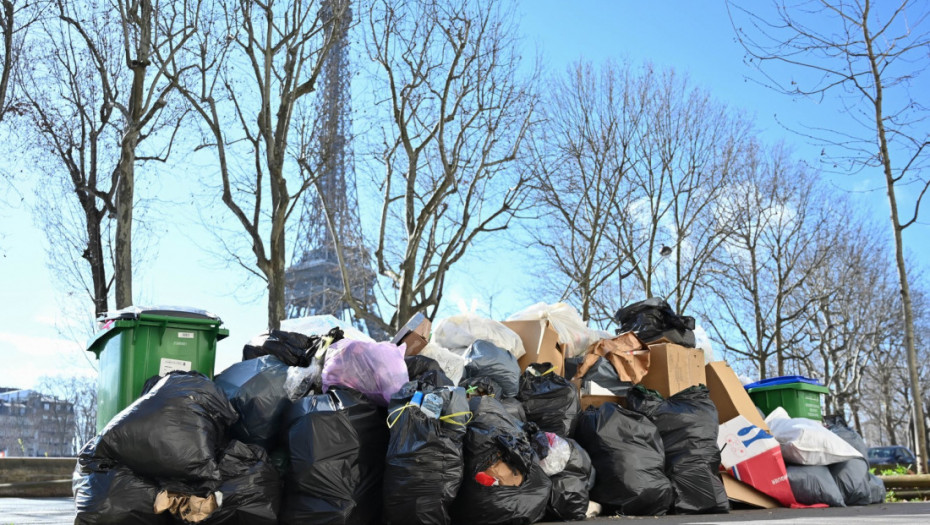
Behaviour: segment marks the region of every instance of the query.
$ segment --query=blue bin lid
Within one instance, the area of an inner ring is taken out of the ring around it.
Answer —
[[[799,383],[804,383],[821,386],[821,382],[817,379],[813,379],[798,375],[791,375],[789,376],[783,376],[765,379],[760,381],[745,385],[744,388],[747,389],[762,387]]]

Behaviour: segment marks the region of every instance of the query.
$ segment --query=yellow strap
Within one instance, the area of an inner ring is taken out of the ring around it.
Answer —
[[[473,418],[473,414],[470,410],[446,415],[439,418],[443,422],[462,426],[466,426]],[[389,428],[392,428],[400,417],[405,409],[414,405],[412,403],[408,403],[396,409],[389,413],[386,421]],[[468,420],[463,423],[458,421],[455,421],[454,418],[463,416],[468,415]],[[392,416],[394,416],[392,421]]]
[[[556,371],[556,366],[552,366],[551,368],[542,374],[543,376],[554,372]]]
[[[405,409],[409,407],[415,405],[408,403],[396,409],[389,413],[386,421],[389,429],[393,427],[402,414]],[[395,413],[397,414],[392,422],[391,418]]]
[[[462,426],[466,426],[471,421],[473,417],[473,413],[470,411],[464,411],[446,415],[439,418],[442,421],[446,423],[459,425]],[[454,418],[466,415],[468,416],[468,420],[463,423],[454,420]]]

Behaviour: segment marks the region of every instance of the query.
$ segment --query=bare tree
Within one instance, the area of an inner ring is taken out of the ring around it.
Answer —
[[[705,306],[706,318],[716,337],[728,351],[753,362],[764,379],[770,371],[768,364],[773,356],[776,361],[775,372],[784,376],[789,350],[800,343],[801,332],[795,328],[812,306],[824,297],[803,295],[803,286],[823,263],[834,242],[833,221],[841,219],[830,214],[825,195],[815,175],[807,172],[803,165],[791,161],[783,150],[777,149],[770,153],[758,151],[751,157],[741,180],[729,187],[717,211],[717,223],[726,229],[726,240],[714,254],[713,275],[707,284],[712,300]]]
[[[306,111],[307,97],[314,89],[327,53],[347,18],[349,2],[331,2],[332,9],[321,10],[318,3],[295,0],[257,2],[242,0],[234,2],[212,1],[204,11],[200,23],[203,31],[183,55],[159,57],[172,68],[169,76],[198,116],[204,135],[202,147],[212,149],[217,155],[222,200],[245,231],[254,261],[244,260],[234,249],[229,252],[237,262],[268,284],[268,327],[277,328],[284,317],[285,298],[286,228],[292,213],[316,175],[301,170],[297,163],[300,149],[291,147],[290,137],[298,123],[295,115]]]
[[[2,56],[0,56],[0,123],[8,113],[15,113],[19,111],[17,103],[15,73],[23,57],[23,47],[27,30],[42,16],[44,9],[43,2],[32,2],[25,0],[0,0],[0,38],[2,38]]]
[[[543,280],[544,285],[559,284],[562,301],[570,297],[577,299],[583,319],[609,320],[616,306],[616,298],[612,284],[623,262],[612,241],[621,222],[628,222],[624,179],[633,164],[632,149],[639,136],[646,100],[652,95],[646,91],[648,84],[633,74],[629,65],[608,62],[597,70],[589,63],[576,63],[549,83],[545,102],[541,104],[543,125],[538,126],[530,141],[532,183],[532,201],[538,206],[540,219],[532,222],[531,234],[546,254],[546,261],[557,274]]]
[[[850,411],[854,425],[861,430],[861,393],[863,388],[874,389],[879,386],[865,381],[865,369],[883,361],[889,328],[897,325],[894,320],[897,300],[893,284],[894,276],[886,262],[890,245],[880,241],[876,228],[855,211],[854,206],[841,197],[834,196],[832,206],[849,220],[833,225],[838,234],[824,261],[802,287],[802,296],[822,298],[812,303],[802,318],[801,330],[806,336],[798,346],[789,350],[793,358],[801,360],[804,374],[822,378],[832,391],[826,397],[825,409],[828,413]]]
[[[676,311],[685,313],[708,274],[708,263],[727,234],[715,220],[715,208],[720,197],[731,185],[745,155],[750,125],[742,116],[711,98],[705,91],[691,86],[688,79],[671,70],[657,71],[648,65],[641,73],[644,113],[637,138],[632,145],[633,162],[623,190],[629,197],[626,214],[629,220],[621,222],[615,245],[622,257],[631,262],[633,277],[641,293],[647,297],[663,295]]]
[[[829,97],[842,105],[849,120],[833,126],[817,126],[810,133],[829,148],[836,165],[855,173],[871,173],[873,167],[881,170],[888,197],[902,307],[911,391],[920,391],[913,311],[902,232],[917,223],[921,201],[930,186],[930,180],[925,171],[930,152],[927,127],[927,108],[909,90],[918,83],[928,64],[927,48],[930,43],[930,10],[925,2],[905,0],[875,6],[870,0],[839,2],[824,0],[801,0],[790,3],[778,0],[770,13],[760,14],[756,7],[731,9],[731,18],[738,37],[749,55],[750,61],[761,73],[767,84],[780,92],[794,96]],[[917,395],[914,406],[917,438],[917,454],[920,472],[924,471],[928,455],[926,426],[922,400]],[[916,197],[907,211],[900,209],[901,187],[916,187]]]
[[[346,297],[357,316],[387,329],[396,329],[414,313],[423,310],[432,318],[441,301],[447,272],[483,234],[505,230],[524,205],[528,176],[517,171],[523,138],[532,122],[535,99],[525,75],[521,73],[512,8],[495,1],[428,0],[390,1],[375,1],[368,14],[366,48],[377,69],[373,88],[380,120],[371,125],[383,133],[385,143],[370,159],[380,170],[374,181],[382,192],[374,258],[378,273],[389,281],[394,291],[387,299],[394,310],[389,318],[382,319],[357,297]],[[347,265],[341,264],[345,289],[350,290]],[[344,247],[336,240],[340,261],[345,261]]]
[[[96,316],[107,311],[115,278],[117,291],[117,308],[131,304],[132,244],[135,163],[142,161],[165,161],[182,116],[167,106],[168,84],[146,74],[152,46],[163,46],[165,33],[189,34],[193,27],[182,18],[175,18],[178,9],[197,6],[136,2],[113,5],[93,2],[55,1],[53,15],[42,19],[31,43],[29,64],[23,63],[19,74],[24,85],[22,123],[37,165],[55,176],[36,189],[42,197],[35,211],[49,239],[49,265],[70,292],[86,293],[93,303]],[[147,151],[142,149],[143,144],[153,146]]]

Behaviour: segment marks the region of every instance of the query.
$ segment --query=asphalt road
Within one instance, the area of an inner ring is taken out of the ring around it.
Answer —
[[[620,521],[635,524],[639,522],[653,524],[703,524],[726,523],[730,525],[750,524],[765,521],[775,525],[853,525],[872,521],[877,524],[892,525],[930,524],[930,502],[915,503],[897,503],[845,508],[811,509],[736,510],[728,514],[692,516],[640,517],[604,517],[589,519],[584,523],[615,524]],[[73,499],[67,498],[0,498],[0,525],[29,525],[33,524],[54,525],[72,524],[74,520]]]

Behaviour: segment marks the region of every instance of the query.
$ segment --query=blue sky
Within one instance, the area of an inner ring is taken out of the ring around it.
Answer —
[[[792,145],[799,156],[814,156],[819,150],[782,127],[837,119],[836,108],[808,100],[792,100],[745,79],[752,72],[743,65],[743,50],[735,41],[723,1],[686,2],[582,1],[526,1],[518,6],[524,36],[525,58],[540,52],[547,73],[560,73],[578,58],[597,63],[610,59],[627,59],[637,64],[647,61],[685,73],[720,100],[753,116],[764,141],[783,140]],[[150,215],[147,224],[159,235],[150,259],[135,282],[136,304],[173,304],[201,307],[222,316],[232,335],[218,346],[217,371],[238,360],[243,343],[264,329],[266,318],[262,283],[249,281],[243,269],[220,262],[202,247],[211,243],[200,219],[211,212],[210,201],[193,196],[187,175],[166,173],[142,182],[140,191],[170,204],[168,213]],[[5,197],[0,202],[0,233],[0,353],[5,361],[0,370],[0,386],[30,387],[41,374],[91,370],[82,336],[68,341],[58,330],[75,317],[61,310],[65,301],[45,266],[45,235],[35,227],[29,208],[37,176],[17,182],[16,192],[4,188]],[[486,246],[449,278],[443,313],[454,313],[461,304],[503,316],[539,300],[555,300],[530,294],[535,276],[525,267],[512,267],[506,272],[490,275],[488,261],[496,252]],[[921,225],[905,237],[914,260],[925,268],[930,260],[929,228]],[[863,205],[886,225],[887,201],[882,190],[859,194]],[[866,181],[835,176],[832,180],[839,189],[860,191],[881,188],[881,177],[876,173]],[[219,207],[211,211],[231,222],[231,216]]]

